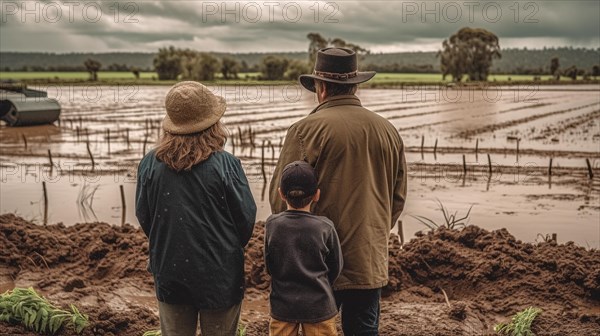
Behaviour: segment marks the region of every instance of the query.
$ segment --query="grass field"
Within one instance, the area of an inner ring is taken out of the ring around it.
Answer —
[[[61,81],[68,82],[76,82],[87,81],[89,77],[88,72],[0,72],[0,80],[9,80],[29,82],[45,82],[60,83]],[[441,83],[450,82],[450,76],[444,81],[440,74],[391,73],[378,73],[369,84],[378,86],[399,83]],[[140,79],[136,80],[134,76],[131,72],[104,72],[98,72],[99,82],[123,82],[150,85],[172,84],[177,81],[157,81],[158,75],[154,72],[144,72],[140,73]],[[259,73],[242,73],[237,80],[229,81],[223,80],[220,73],[214,83],[219,84],[235,83],[241,81],[248,85],[267,84],[285,84],[296,81],[267,81],[257,80]],[[497,75],[490,75],[489,82],[500,82],[505,83],[511,81],[533,81],[533,75],[509,75],[499,74]],[[561,82],[568,83],[572,81],[565,77],[561,77]],[[542,81],[548,81],[552,76],[541,76]]]

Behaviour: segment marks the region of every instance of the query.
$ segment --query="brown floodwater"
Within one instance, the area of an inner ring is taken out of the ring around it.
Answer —
[[[416,231],[427,229],[414,216],[425,216],[437,222],[444,221],[437,200],[451,211],[463,215],[473,205],[468,222],[489,229],[506,228],[519,239],[533,241],[547,234],[557,233],[559,242],[572,241],[584,246],[600,248],[600,86],[555,87],[490,88],[486,90],[434,90],[417,88],[392,90],[363,90],[358,93],[364,105],[388,119],[397,127],[405,142],[409,167],[409,197],[402,217],[404,234],[408,240]],[[123,212],[119,186],[123,186],[125,198],[125,222],[137,223],[134,214],[135,173],[137,161],[156,143],[164,113],[163,103],[168,87],[52,86],[44,89],[60,101],[63,108],[60,125],[19,128],[0,127],[0,213],[12,212],[42,224],[44,217],[43,181],[47,183],[48,223],[62,222],[69,225],[79,222],[102,221],[121,224]],[[226,149],[241,158],[247,172],[258,207],[258,220],[266,219],[270,213],[264,186],[263,170],[268,182],[287,127],[309,113],[316,104],[315,97],[295,86],[252,87],[240,86],[210,88],[228,100],[228,109],[223,120],[232,134]],[[586,158],[594,170],[595,178],[589,179]],[[550,159],[552,159],[552,177],[547,176]],[[463,155],[467,166],[467,175],[463,176]],[[261,165],[263,143],[265,166]],[[491,161],[492,175],[487,172]]]

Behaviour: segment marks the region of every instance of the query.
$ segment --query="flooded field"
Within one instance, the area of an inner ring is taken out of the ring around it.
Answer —
[[[359,96],[365,106],[387,118],[397,127],[404,140],[409,164],[409,197],[402,219],[404,235],[409,239],[416,231],[426,229],[413,215],[425,216],[439,222],[444,221],[437,200],[453,212],[464,215],[473,204],[469,223],[488,229],[505,227],[520,240],[533,241],[546,234],[557,233],[559,242],[572,241],[587,247],[600,248],[600,86],[553,86],[549,87],[491,87],[485,90],[417,88],[360,91]],[[66,223],[102,221],[119,224],[123,221],[138,225],[134,213],[135,174],[137,162],[156,142],[164,114],[163,101],[168,87],[53,86],[39,87],[61,102],[63,108],[60,123],[53,126],[18,128],[0,127],[0,213],[14,213],[40,223]],[[270,213],[265,189],[276,161],[287,127],[310,112],[317,105],[314,96],[296,86],[274,86],[268,87],[228,86],[211,88],[228,100],[228,109],[223,120],[232,133],[226,149],[241,158],[248,174],[259,209],[258,219],[265,219]],[[48,210],[45,217],[43,181],[46,187]]]

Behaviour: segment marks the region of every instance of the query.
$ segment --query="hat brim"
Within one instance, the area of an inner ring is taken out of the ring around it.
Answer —
[[[299,81],[302,86],[308,90],[312,92],[316,92],[315,85],[315,79],[328,82],[342,84],[359,84],[367,81],[373,78],[377,73],[373,71],[366,71],[364,72],[358,72],[357,76],[350,78],[346,80],[340,80],[332,79],[311,74],[305,74],[299,76]]]
[[[181,135],[197,133],[205,130],[209,128],[215,124],[221,119],[224,114],[227,105],[225,99],[219,96],[216,96],[217,100],[215,105],[212,107],[213,111],[212,115],[210,117],[198,122],[181,125],[174,124],[167,114],[163,120],[162,128],[167,132],[172,134]]]

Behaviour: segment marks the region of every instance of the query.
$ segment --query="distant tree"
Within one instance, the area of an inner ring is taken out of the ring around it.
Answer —
[[[444,78],[450,74],[455,82],[461,81],[464,74],[468,75],[470,80],[475,81],[486,81],[494,58],[501,58],[499,40],[496,35],[484,29],[464,27],[442,43],[443,49],[437,55],[441,61],[441,69]]]
[[[595,80],[596,78],[596,77],[600,76],[600,66],[598,65],[594,65],[592,68],[591,76],[593,76]]]
[[[310,68],[314,68],[316,60],[317,51],[323,48],[327,48],[328,43],[327,39],[326,39],[318,33],[309,33],[307,36],[310,42],[309,43],[308,53],[309,57],[308,63]]]
[[[352,50],[359,55],[360,59],[364,59],[364,56],[370,54],[370,51],[358,45],[351,43],[349,43],[344,40],[340,38],[327,39],[318,33],[310,33],[306,36],[309,40],[309,47],[308,51],[309,57],[309,62],[308,64],[310,69],[314,68],[314,63],[315,65],[317,51],[330,46],[340,48],[347,48]]]
[[[249,67],[246,61],[244,60],[242,60],[241,64],[240,68],[241,66],[240,72],[244,73],[249,72]]]
[[[155,57],[153,61],[155,70],[157,72],[159,80],[172,80],[176,79],[181,74],[182,70],[181,60],[181,56],[177,49],[171,46],[167,48],[160,48],[158,53]]]
[[[229,57],[224,57],[221,61],[221,72],[225,80],[234,78],[237,79],[238,77],[238,73],[240,72],[241,68],[240,64],[236,59]]]
[[[91,81],[97,81],[98,77],[97,74],[101,67],[102,66],[100,62],[93,59],[87,59],[84,63],[87,72],[89,72]]]
[[[575,80],[577,79],[578,71],[577,67],[574,65],[564,70],[564,73],[565,75],[573,80]]]
[[[297,80],[301,74],[306,74],[311,72],[311,69],[307,63],[303,61],[299,60],[293,60],[291,61],[290,61],[286,72],[284,77],[291,80]]]
[[[192,78],[196,80],[205,81],[211,81],[215,79],[215,75],[220,69],[220,63],[218,59],[211,54],[207,53],[200,53],[197,57],[192,72]]]
[[[344,40],[340,38],[335,38],[329,41],[330,46],[331,45],[338,48],[347,48],[352,50],[356,53],[360,55],[363,55],[370,54],[370,51],[358,45],[351,43],[349,43]]]
[[[560,74],[559,70],[560,66],[559,59],[558,57],[555,57],[551,59],[550,69],[550,73],[553,77],[554,75],[555,80],[559,80],[560,78]]]
[[[189,49],[177,49],[177,53],[180,55],[182,75],[182,78],[187,79],[195,79],[194,68],[198,60],[199,53],[197,51]]]
[[[265,57],[262,61],[261,71],[261,75],[262,79],[269,80],[280,80],[284,79],[284,75],[287,69],[289,62],[286,58],[271,55]]]
[[[136,67],[131,67],[130,70],[136,79],[137,80],[141,79],[140,78],[140,69]]]
[[[128,66],[125,64],[111,63],[107,68],[108,71],[112,71],[121,72],[129,71],[129,66]]]

